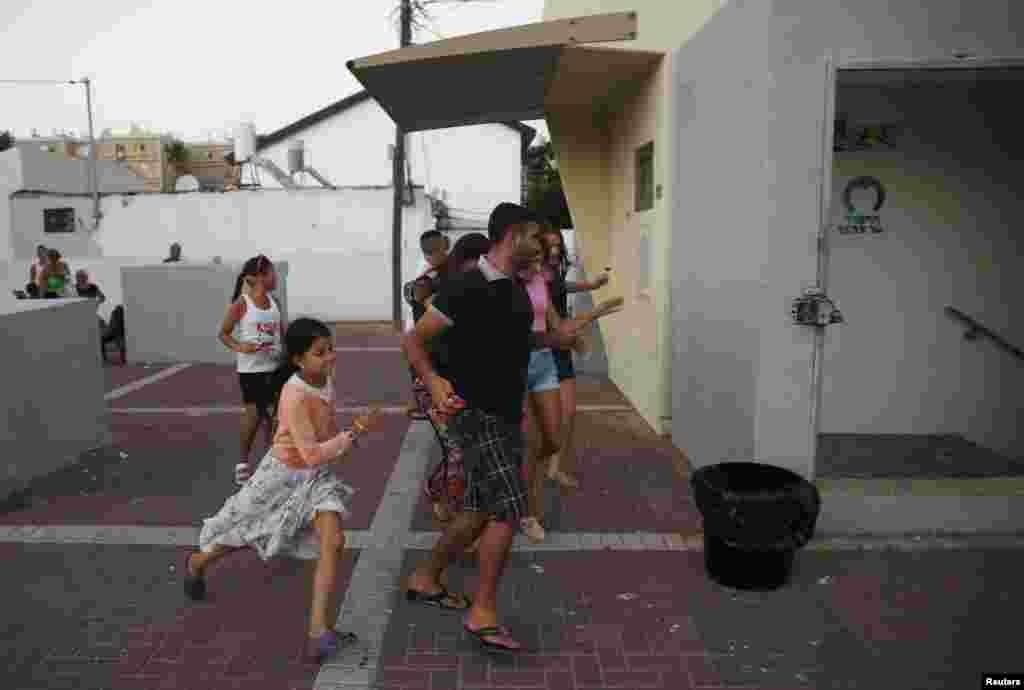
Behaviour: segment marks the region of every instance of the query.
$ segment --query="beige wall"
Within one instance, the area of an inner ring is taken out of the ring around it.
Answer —
[[[721,5],[717,0],[673,4],[659,0],[547,0],[544,20],[634,10],[638,13],[638,40],[599,45],[632,50],[664,51],[666,55],[654,69],[638,93],[621,105],[610,122],[593,125],[589,112],[548,112],[547,122],[558,157],[563,183],[578,233],[578,248],[590,275],[606,266],[613,266],[611,283],[595,295],[595,301],[619,295],[626,299],[627,308],[599,325],[606,340],[611,377],[654,429],[667,433],[671,424],[672,374],[670,278],[672,246],[670,191],[673,187],[671,157],[665,154],[674,150],[672,68],[669,53],[694,34]],[[635,148],[654,140],[654,184],[664,192],[652,210],[639,214],[633,213]],[[650,276],[640,276],[641,267],[648,268]]]
[[[555,148],[564,189],[572,213],[577,243],[578,257],[587,271],[599,270],[609,262],[609,196],[607,175],[607,132],[595,123],[589,109],[566,109],[548,114],[547,121]]]
[[[663,201],[655,196],[653,208],[641,212],[635,211],[635,155],[638,148],[649,142],[654,142],[655,189],[664,182],[664,176],[659,170],[663,144],[658,127],[662,76],[659,71],[652,75],[644,85],[641,93],[623,105],[609,124],[609,153],[606,174],[609,197],[609,265],[613,268],[611,281],[605,291],[610,296],[623,296],[626,301],[626,310],[605,322],[604,333],[609,354],[609,369],[612,378],[633,402],[644,417],[654,428],[660,430],[668,414],[667,375],[670,348],[663,347],[661,341],[668,297],[663,278],[665,267],[654,258],[663,253],[668,238],[663,224],[666,214]]]

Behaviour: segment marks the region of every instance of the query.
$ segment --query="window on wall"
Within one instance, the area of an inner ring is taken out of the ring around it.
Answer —
[[[654,202],[654,142],[649,142],[636,150],[635,159],[635,211],[640,212],[653,208]]]
[[[44,217],[44,232],[49,233],[69,233],[75,231],[75,212],[74,208],[56,208],[52,209],[44,209],[43,213]]]

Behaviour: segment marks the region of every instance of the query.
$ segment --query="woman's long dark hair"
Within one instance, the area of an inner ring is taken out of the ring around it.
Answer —
[[[294,358],[302,356],[309,352],[318,337],[331,338],[333,334],[328,326],[322,322],[311,318],[303,317],[297,319],[289,325],[283,338],[284,350],[282,359],[278,367],[273,373],[271,379],[275,412],[276,415],[281,391],[287,382],[300,368],[294,364]]]
[[[264,273],[272,266],[272,262],[265,256],[261,254],[247,260],[237,278],[233,295],[231,299],[231,303],[236,302],[241,294],[243,283],[248,276],[255,276]]]
[[[469,233],[464,235],[456,242],[449,255],[446,266],[445,278],[449,278],[457,274],[461,269],[462,264],[467,260],[476,259],[490,251],[491,245],[489,238],[481,233]]]
[[[568,273],[570,266],[568,257],[567,246],[562,232],[556,225],[544,218],[541,225],[540,238],[545,251],[545,258],[544,265],[548,268],[548,245],[543,241],[544,235],[558,235],[561,244],[560,258],[557,278],[564,281]]]

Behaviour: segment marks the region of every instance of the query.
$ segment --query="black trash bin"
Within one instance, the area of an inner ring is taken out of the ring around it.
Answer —
[[[705,540],[705,566],[709,577],[723,585],[741,589],[777,589],[789,580],[796,551],[810,541],[820,509],[820,494],[814,485],[790,470],[754,462],[726,462],[698,469],[691,478],[695,502],[703,517]]]

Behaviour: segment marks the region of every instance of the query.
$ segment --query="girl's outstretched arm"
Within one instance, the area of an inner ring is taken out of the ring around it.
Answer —
[[[344,456],[353,444],[356,435],[350,431],[343,431],[325,442],[317,442],[314,425],[305,404],[302,390],[293,385],[286,385],[281,393],[280,408],[285,419],[296,450],[304,463],[309,466],[315,466],[331,463]]]

